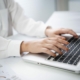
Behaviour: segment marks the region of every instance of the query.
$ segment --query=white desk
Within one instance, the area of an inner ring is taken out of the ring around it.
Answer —
[[[72,72],[65,70],[60,69],[52,67],[39,65],[34,64],[25,62],[20,58],[6,58],[8,59],[4,59],[3,62],[4,62],[16,73],[20,76],[23,77],[23,80],[80,80],[80,74],[76,74]]]
[[[16,73],[20,76],[21,76],[21,79],[23,76],[23,80],[80,80],[80,75],[78,74],[76,74],[72,72],[60,69],[52,67],[44,66],[42,66],[30,63],[25,62],[20,58],[9,58],[7,59],[2,60],[6,63],[4,64],[6,64]]]

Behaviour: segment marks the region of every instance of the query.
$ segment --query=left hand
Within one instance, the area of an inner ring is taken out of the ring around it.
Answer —
[[[62,28],[55,30],[49,27],[46,29],[46,36],[51,37],[60,36],[58,35],[65,34],[70,34],[74,36],[76,38],[78,38],[78,35],[71,29]]]

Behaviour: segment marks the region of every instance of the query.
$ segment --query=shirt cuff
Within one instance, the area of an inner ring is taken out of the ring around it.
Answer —
[[[8,58],[10,56],[21,56],[20,53],[20,46],[22,42],[23,41],[14,40],[10,41],[10,42],[8,46],[8,56],[7,54]]]

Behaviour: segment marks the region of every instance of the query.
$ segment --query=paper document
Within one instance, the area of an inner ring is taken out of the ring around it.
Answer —
[[[7,66],[0,63],[0,80],[22,80],[22,79],[18,77],[14,71],[13,71]]]

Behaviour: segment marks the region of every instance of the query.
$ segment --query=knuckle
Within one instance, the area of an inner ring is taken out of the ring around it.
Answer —
[[[54,46],[51,44],[50,47],[51,48]]]
[[[72,31],[72,29],[68,29],[71,31]]]
[[[67,42],[65,41],[63,41],[63,44],[67,44]]]
[[[46,39],[44,39],[43,38],[42,43],[44,43],[48,40]]]
[[[51,41],[55,43],[58,39],[56,36],[55,38]]]
[[[53,44],[57,44],[57,41],[54,41]]]
[[[58,41],[58,37],[54,39],[56,40],[54,41]]]
[[[66,29],[67,32],[71,31],[71,29],[67,28]]]
[[[47,39],[43,39],[43,42],[47,41],[45,40]]]
[[[62,45],[58,46],[62,49],[64,49],[64,46]]]
[[[63,45],[60,46],[63,48],[65,48],[65,46]]]
[[[57,36],[57,39],[61,38],[61,36]]]
[[[63,40],[60,38],[57,40],[61,42]]]
[[[44,52],[48,52],[48,49],[44,49]]]
[[[65,50],[66,50],[68,49],[64,46],[61,47]]]

